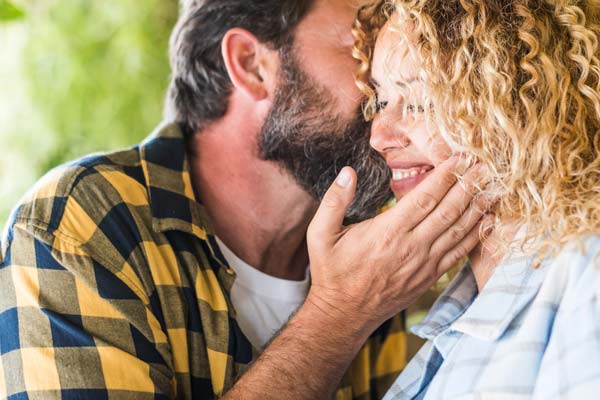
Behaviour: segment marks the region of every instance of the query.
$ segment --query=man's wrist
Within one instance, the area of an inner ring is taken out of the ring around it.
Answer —
[[[238,399],[242,394],[249,399],[269,399],[292,398],[305,400],[319,398],[330,398],[358,352],[368,338],[370,332],[359,327],[351,316],[342,314],[321,301],[318,297],[309,295],[306,301],[284,328],[265,350],[251,368],[238,382],[225,398]],[[286,380],[276,379],[281,375],[286,376]],[[300,393],[298,387],[302,387]]]
[[[360,314],[356,313],[351,313],[337,306],[310,292],[304,304],[299,310],[294,319],[296,323],[306,324],[311,327],[320,332],[327,332],[326,337],[333,342],[341,342],[346,346],[343,351],[358,352],[373,330]]]

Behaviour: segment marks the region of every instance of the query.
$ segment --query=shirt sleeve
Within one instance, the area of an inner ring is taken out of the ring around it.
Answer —
[[[21,398],[68,399],[72,398],[99,399],[170,399],[176,396],[166,337],[145,296],[127,277],[128,273],[116,274],[96,258],[91,256],[75,243],[34,227],[16,224],[10,230],[0,262],[0,398],[16,399]]]
[[[404,315],[402,312],[386,322],[374,332],[359,352],[344,377],[336,393],[336,399],[343,400],[381,399],[406,365],[406,335],[404,327]]]

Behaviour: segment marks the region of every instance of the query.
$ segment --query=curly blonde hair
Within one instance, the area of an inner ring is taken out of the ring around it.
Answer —
[[[368,97],[365,113],[367,117],[373,117],[375,96],[367,81],[375,41],[379,31],[394,10],[398,16],[398,30],[410,35],[410,45],[422,63],[435,127],[452,148],[465,152],[486,166],[490,174],[490,190],[500,199],[495,214],[498,224],[523,225],[527,228],[524,242],[534,242],[533,251],[555,253],[567,242],[600,232],[600,66],[598,42],[600,31],[600,2],[592,0],[389,0],[379,1],[361,9],[354,28],[356,43],[354,55],[362,63],[357,75],[358,86]]]

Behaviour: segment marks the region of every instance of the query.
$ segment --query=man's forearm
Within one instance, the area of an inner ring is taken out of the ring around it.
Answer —
[[[342,377],[362,345],[376,328],[405,308],[428,289],[441,276],[479,244],[479,226],[486,207],[480,198],[476,199],[471,189],[482,175],[482,170],[477,166],[470,167],[462,158],[457,156],[437,166],[430,176],[387,212],[375,218],[349,226],[343,225],[345,215],[354,198],[357,182],[356,172],[345,167],[325,195],[307,233],[311,270],[311,288],[307,301],[288,325],[226,396],[225,400],[242,399],[330,399]],[[464,177],[459,182],[457,175]]]
[[[288,399],[301,400],[330,399],[352,361],[369,335],[368,330],[349,329],[349,321],[341,319],[346,317],[327,313],[309,297],[305,304],[252,366],[249,370],[224,397],[225,400],[244,399]]]

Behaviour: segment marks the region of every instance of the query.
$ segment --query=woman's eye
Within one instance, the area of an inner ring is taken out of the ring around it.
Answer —
[[[424,113],[425,111],[425,107],[421,105],[410,104],[406,106],[406,110],[410,113]]]

